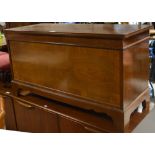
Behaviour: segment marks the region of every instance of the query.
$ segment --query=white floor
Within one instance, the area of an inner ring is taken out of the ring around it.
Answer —
[[[133,133],[155,133],[155,108],[151,110],[151,111],[144,119],[133,131]]]
[[[133,133],[155,133],[155,109],[154,104],[155,106],[154,101],[154,99],[150,104],[150,112],[142,121],[133,131]],[[154,89],[155,91],[155,84],[153,84]]]

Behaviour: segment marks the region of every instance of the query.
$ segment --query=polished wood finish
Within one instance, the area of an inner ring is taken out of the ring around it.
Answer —
[[[0,96],[0,129],[3,129],[5,127],[4,118],[5,114],[4,107],[4,102],[2,96]]]
[[[149,59],[148,45],[148,41],[143,41],[145,42],[140,43],[125,50],[124,49],[123,56],[123,103],[124,109],[129,106],[131,102],[135,100],[139,95],[143,93],[144,90],[148,88],[148,84],[149,66]]]
[[[26,103],[18,100],[14,100],[15,114],[16,114],[17,128],[19,131],[36,132],[43,132],[41,131],[48,132],[58,132],[57,119],[57,118],[56,114],[52,113],[48,113],[43,111],[36,107]]]
[[[112,122],[111,118],[106,115],[88,111],[83,109],[73,107],[57,101],[51,100],[34,95],[28,95],[30,96],[26,96],[14,97],[16,96],[12,97],[22,102],[26,102],[27,104],[40,109],[47,112],[48,113],[53,113],[57,115],[59,127],[59,132],[73,132],[77,132],[77,130],[81,130],[81,128],[83,128],[83,132],[85,131],[86,133],[86,129],[84,128],[90,128],[93,130],[100,132],[107,132],[112,131],[110,132],[115,132],[115,128]],[[74,130],[74,128],[71,129],[73,130],[69,130],[67,131],[66,128],[72,128],[70,127],[74,125],[80,127],[80,129]],[[69,119],[70,121],[70,125],[68,126],[65,125],[64,121]]]
[[[6,129],[13,130],[29,132],[56,132],[56,130],[48,130],[51,128],[45,128],[48,126],[54,126],[58,129],[57,132],[68,132],[72,133],[81,132],[85,133],[88,132],[119,132],[116,127],[115,122],[108,115],[78,108],[62,103],[56,101],[41,97],[37,95],[30,94],[26,96],[14,96],[13,89],[10,85],[5,86],[0,84],[0,93],[4,99],[5,104],[6,122]],[[145,108],[142,114],[137,113],[137,111],[132,112],[135,108],[133,107],[130,109],[131,115],[130,121],[126,130],[126,132],[131,132],[137,125],[147,114],[149,111],[149,104],[144,102]],[[34,118],[40,117],[40,114],[43,114],[43,118],[39,120]],[[50,114],[55,115],[57,119],[54,121]],[[25,123],[23,120],[27,119],[29,117],[34,121],[29,120]],[[137,102],[137,103],[141,103],[141,96]],[[40,124],[44,124],[45,126],[40,127]],[[45,114],[47,116],[45,120],[44,118]],[[20,118],[17,118],[17,122],[15,118],[20,116]],[[15,113],[15,105],[17,108]],[[26,112],[29,108],[30,112]],[[36,116],[33,118],[34,112]],[[36,109],[39,110],[39,112],[36,112]],[[118,120],[116,119],[117,124]],[[18,101],[19,103],[15,103]],[[46,120],[46,125],[45,123]]]
[[[4,95],[3,94],[3,99],[5,103],[4,106],[5,104],[5,119],[6,129],[9,130],[17,130],[16,121],[14,109],[13,99],[11,97]]]
[[[60,124],[60,128],[62,133],[73,133],[71,132],[78,133],[93,133],[104,132],[102,131],[96,130],[92,128],[85,126],[83,125],[85,124],[79,124],[81,123],[77,122],[74,120],[66,118],[61,117],[59,118]]]
[[[35,34],[39,34],[61,36],[66,36],[87,37],[89,36],[95,38],[93,37],[106,38],[114,38],[112,39],[121,38],[126,38],[131,37],[140,33],[142,33],[148,31],[148,27],[150,26],[144,25],[126,25],[108,24],[57,24],[43,23],[45,24],[40,24],[25,26],[26,27],[13,28],[6,30],[10,33],[16,33]]]
[[[61,24],[38,24],[24,27],[14,28],[5,30],[11,56],[13,79],[14,95],[18,97],[20,90],[27,90],[38,95],[47,97],[51,99],[88,110],[92,110],[99,113],[104,113],[109,116],[112,120],[117,132],[126,132],[130,123],[130,117],[134,110],[138,107],[141,102],[149,103],[148,78],[149,63],[148,50],[149,26],[127,25],[86,24],[86,25],[79,24],[77,25],[73,24],[69,25]]]
[[[120,81],[120,75],[121,75],[119,70],[120,64],[119,52],[116,52],[100,49],[83,48],[79,47],[71,47],[54,45],[29,43],[17,43],[11,42],[11,50],[14,54],[12,55],[14,78],[16,81],[20,81],[27,82],[33,85],[43,86],[47,88],[51,88],[51,91],[59,90],[67,94],[67,93],[74,94],[82,98],[86,98],[91,100],[95,102],[96,101],[106,104],[107,103],[116,107],[121,108],[120,102],[120,90],[118,81]],[[44,72],[46,67],[46,73],[42,76],[39,75]],[[48,56],[51,59],[46,60]],[[110,64],[108,68],[107,67],[108,62]],[[24,70],[24,72],[20,72],[19,70]],[[114,104],[113,100],[117,101]],[[33,77],[33,73],[36,72]],[[110,75],[116,75],[115,77]],[[24,46],[26,48],[21,48]],[[35,58],[37,54],[37,59]],[[42,63],[40,66],[40,62]],[[98,66],[98,68],[95,67]]]

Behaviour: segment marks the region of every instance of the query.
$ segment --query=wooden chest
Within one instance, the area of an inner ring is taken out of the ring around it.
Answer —
[[[13,80],[12,82],[15,88],[15,93],[20,93],[20,91],[25,90],[31,91],[32,93],[47,97],[64,103],[90,110],[107,114],[112,118],[119,131],[125,131],[129,122],[132,112],[138,107],[140,103],[146,104],[149,100],[148,87],[149,55],[148,50],[149,26],[144,25],[140,26],[136,25],[88,24],[36,24],[17,28],[7,29],[5,32],[10,51],[12,66]]]

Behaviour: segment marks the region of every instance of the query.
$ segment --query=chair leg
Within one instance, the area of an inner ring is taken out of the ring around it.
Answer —
[[[2,83],[7,83],[11,81],[11,75],[10,71],[0,71],[0,81],[4,82]]]

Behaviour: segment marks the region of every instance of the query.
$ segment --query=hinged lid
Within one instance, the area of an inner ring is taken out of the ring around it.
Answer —
[[[86,37],[105,38],[119,38],[121,39],[126,38],[145,32],[149,30],[150,26],[146,25],[129,25],[123,24],[125,25],[113,24],[59,24],[45,23],[41,23],[43,24],[38,24],[26,26],[18,27],[16,28],[6,29],[6,33],[8,32],[17,33],[36,34],[40,34],[44,35],[44,34],[48,35],[65,36],[69,36]]]

